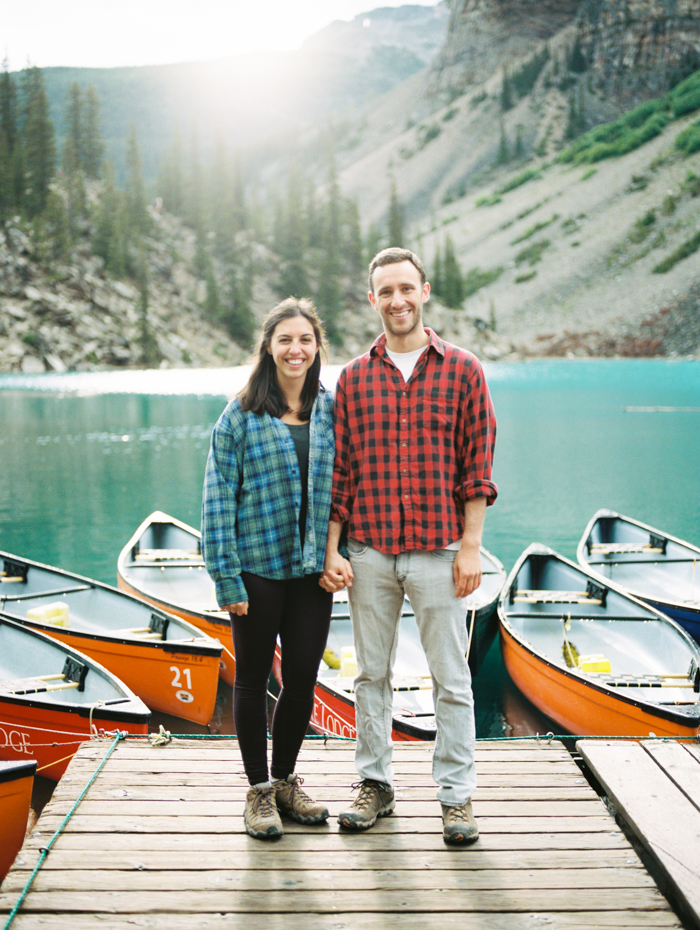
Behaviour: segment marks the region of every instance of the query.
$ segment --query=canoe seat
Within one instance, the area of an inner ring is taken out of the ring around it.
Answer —
[[[119,635],[131,637],[137,637],[143,640],[160,640],[165,639],[170,620],[167,616],[156,614],[151,614],[150,625],[146,627],[132,628],[123,628],[112,631],[115,635]]]
[[[62,673],[40,676],[34,676],[22,679],[14,679],[0,682],[0,691],[17,695],[24,695],[70,689],[84,690],[84,683],[89,667],[71,656],[67,656]]]
[[[204,562],[201,553],[195,550],[173,549],[141,549],[134,554],[134,561],[150,561],[154,562],[167,561],[195,561]]]
[[[556,603],[587,604],[585,605],[605,606],[607,594],[607,588],[599,585],[592,581],[588,581],[586,589],[582,591],[521,589],[511,588],[510,597],[510,603],[529,603],[533,604]]]
[[[617,543],[619,544],[597,544],[593,543],[590,548],[590,553],[605,554],[643,554],[647,553],[660,554],[664,554],[666,548],[654,547],[648,544],[635,545]]]
[[[14,560],[3,559],[3,568],[0,572],[0,582],[5,583],[26,583],[29,567],[26,563],[22,563]]]
[[[611,554],[666,554],[668,540],[664,537],[650,533],[648,543],[610,543],[601,542],[597,543],[587,540],[587,548],[590,555],[594,553],[606,555]]]

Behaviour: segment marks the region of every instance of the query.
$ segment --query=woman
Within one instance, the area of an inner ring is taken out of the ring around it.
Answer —
[[[225,409],[214,429],[205,477],[202,520],[203,552],[207,568],[215,583],[218,605],[230,613],[235,653],[234,720],[246,774],[251,786],[247,794],[244,816],[247,833],[259,839],[273,838],[283,833],[280,811],[303,823],[324,823],[329,810],[309,799],[293,769],[312,713],[315,684],[328,633],[333,597],[318,585],[323,568],[330,503],[334,449],[331,394],[319,384],[322,351],[325,355],[325,332],[313,306],[308,300],[288,298],[270,312],[263,324],[256,360],[248,384]],[[267,755],[267,686],[278,635],[281,643],[283,684],[272,720],[272,756],[269,774]]]

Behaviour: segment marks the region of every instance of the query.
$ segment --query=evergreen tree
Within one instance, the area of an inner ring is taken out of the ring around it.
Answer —
[[[23,179],[21,142],[18,128],[17,97],[15,85],[9,73],[8,62],[5,58],[0,76],[0,221],[11,215],[21,207],[24,184]]]
[[[244,250],[237,256],[237,263],[229,266],[227,272],[227,279],[223,303],[219,317],[220,322],[224,324],[231,335],[241,346],[247,349],[252,347],[255,333],[255,320],[251,309],[253,292],[253,275],[252,262],[249,250]]]
[[[63,198],[60,193],[52,189],[48,194],[44,211],[33,218],[32,223],[32,234],[35,256],[50,266],[54,262],[66,260],[70,255],[72,240],[69,213]]]
[[[319,282],[316,296],[319,313],[324,321],[329,340],[336,344],[342,344],[342,334],[338,324],[342,308],[340,279],[341,271],[340,245],[342,240],[341,221],[341,200],[337,172],[333,137],[330,131],[326,138],[327,178],[328,177],[323,229],[322,255],[319,270]]]
[[[503,119],[500,120],[500,134],[499,147],[496,162],[497,165],[505,165],[510,159],[510,153]]]
[[[582,51],[580,35],[577,35],[569,59],[569,70],[575,73],[584,73],[587,69],[587,63]]]
[[[208,319],[215,321],[220,318],[221,307],[219,299],[219,290],[218,285],[214,271],[213,264],[209,262],[209,266],[206,275],[206,293],[204,309]]]
[[[433,265],[433,273],[430,280],[431,282],[431,293],[438,297],[442,297],[443,285],[443,265],[441,252],[439,243],[438,242]]]
[[[184,216],[185,204],[184,159],[182,139],[179,128],[176,128],[173,139],[159,167],[157,187],[157,191],[162,198],[166,210],[174,214]]]
[[[500,99],[501,109],[504,113],[509,110],[514,106],[511,84],[507,69],[504,68],[503,75]]]
[[[26,184],[24,206],[28,216],[32,218],[42,212],[46,205],[51,181],[54,177],[55,163],[55,137],[53,124],[50,118],[48,101],[42,71],[36,67],[31,67],[25,73],[23,85],[24,145],[24,175]]]
[[[67,195],[67,213],[71,238],[77,238],[80,219],[87,213],[87,206],[83,168],[84,131],[83,124],[83,106],[82,95],[78,84],[74,81],[69,89],[68,95],[66,123],[66,134],[62,152],[62,164],[64,172]]]
[[[3,139],[9,153],[12,153],[19,140],[17,121],[17,98],[15,86],[9,71],[9,67],[7,57],[3,63],[3,69],[0,73],[0,135]]]
[[[100,126],[100,101],[96,88],[89,84],[85,96],[84,109],[82,152],[82,166],[86,176],[92,179],[99,179],[102,175],[105,149]]]
[[[69,89],[66,111],[66,130],[62,153],[62,166],[65,173],[70,176],[78,173],[82,168],[82,159],[84,135],[83,128],[83,104],[81,91],[77,82],[73,81]]]
[[[399,199],[396,186],[396,181],[392,179],[387,227],[388,235],[388,247],[405,247],[404,242],[404,214],[403,207]]]
[[[143,166],[137,139],[135,124],[132,122],[130,134],[127,141],[126,163],[127,169],[127,174],[125,186],[125,202],[127,229],[136,241],[151,230],[151,219],[148,211],[143,172]]]
[[[103,259],[107,271],[116,278],[122,278],[127,272],[127,237],[125,219],[124,197],[116,186],[112,163],[108,162],[106,167],[104,188],[95,219],[95,231],[92,242],[93,252]]]
[[[186,169],[182,216],[186,223],[192,227],[196,233],[203,234],[205,219],[204,205],[205,201],[205,185],[199,149],[199,142],[197,128],[193,125],[190,139],[189,152]]]
[[[154,367],[161,359],[161,355],[157,341],[150,326],[149,315],[149,289],[147,269],[145,256],[142,252],[139,258],[137,275],[139,291],[138,311],[139,315],[139,344],[141,352],[141,363],[147,367]]]
[[[372,222],[368,229],[366,239],[366,264],[369,265],[374,257],[382,248],[382,242],[383,238],[381,230],[377,223]]]
[[[346,199],[345,204],[345,244],[344,249],[347,259],[347,271],[354,278],[364,270],[364,260],[359,209],[357,201],[353,199]]]
[[[455,255],[454,246],[450,236],[445,237],[443,256],[443,269],[442,298],[444,303],[449,307],[456,309],[460,307],[464,299],[464,287],[462,274]]]
[[[308,237],[305,219],[304,202],[305,186],[303,174],[298,165],[293,165],[288,174],[286,200],[280,207],[275,232],[276,247],[281,259],[278,289],[282,296],[306,296],[311,292],[306,266],[306,256]]]

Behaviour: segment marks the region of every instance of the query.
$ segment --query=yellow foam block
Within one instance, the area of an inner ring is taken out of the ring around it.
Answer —
[[[579,669],[584,672],[596,672],[611,673],[611,668],[610,661],[606,659],[604,655],[600,654],[588,655],[580,656],[578,662]]]
[[[27,619],[56,626],[69,627],[69,607],[65,602],[56,601],[36,607],[27,610]]]
[[[342,647],[341,651],[340,670],[341,677],[356,677],[358,671],[357,666],[356,652],[354,646],[350,645]]]

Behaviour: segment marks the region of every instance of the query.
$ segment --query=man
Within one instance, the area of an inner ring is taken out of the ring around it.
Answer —
[[[370,264],[368,300],[381,316],[384,332],[367,353],[347,365],[340,374],[335,399],[336,453],[330,527],[322,586],[331,591],[348,587],[358,665],[355,687],[357,728],[356,764],[362,783],[352,806],[338,816],[341,828],[361,830],[394,811],[392,756],[392,672],[404,595],[410,599],[433,681],[437,730],[432,769],[443,811],[443,839],[450,844],[467,844],[479,837],[470,799],[476,785],[474,761],[475,728],[471,677],[465,655],[468,643],[465,599],[481,582],[480,544],[486,508],[498,495],[490,474],[496,433],[493,408],[480,363],[471,353],[443,341],[422,324],[422,309],[431,292],[421,260],[409,250],[393,248],[380,252]],[[349,560],[341,555],[338,548],[343,525],[347,526]]]

